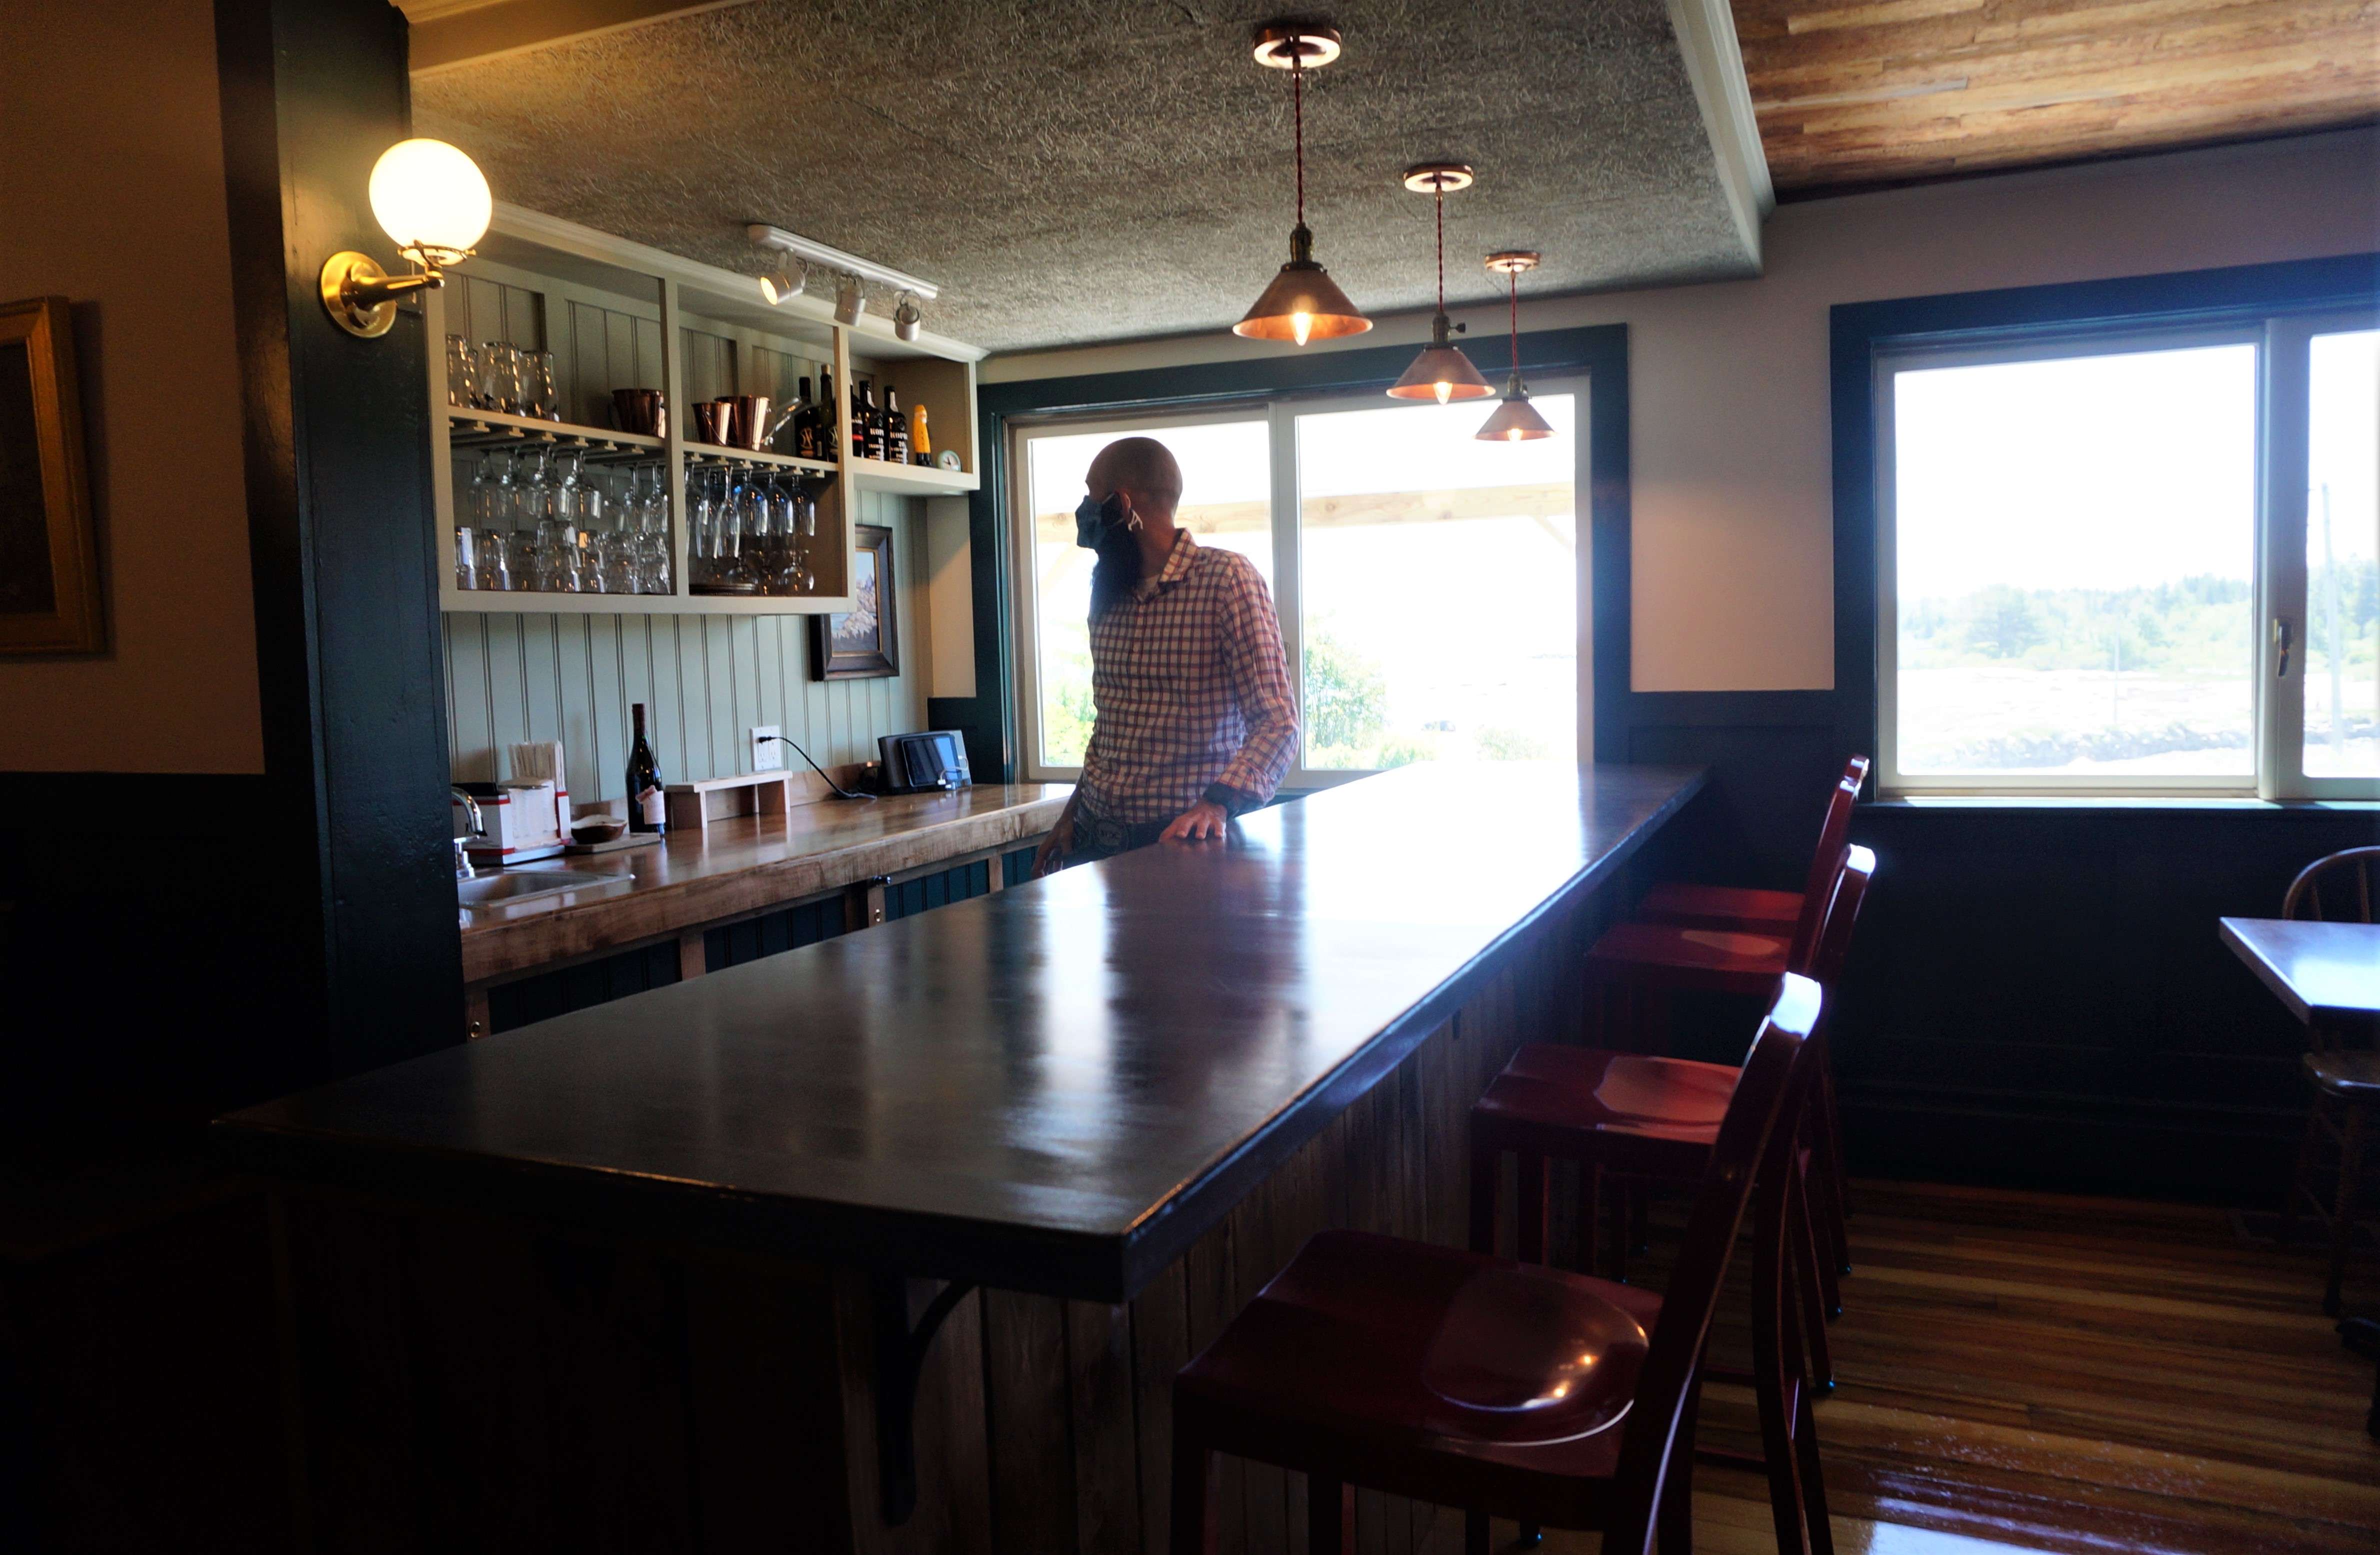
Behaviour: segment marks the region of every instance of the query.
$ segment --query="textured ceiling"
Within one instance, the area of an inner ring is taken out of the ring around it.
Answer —
[[[504,200],[715,264],[759,273],[744,224],[768,221],[933,280],[944,289],[928,325],[998,351],[1208,329],[1233,322],[1284,258],[1292,212],[1290,81],[1249,60],[1247,33],[1270,8],[1060,0],[759,1],[444,70],[416,80],[416,124],[472,152]],[[1493,248],[1541,248],[1547,267],[1526,284],[1535,294],[1751,273],[1755,262],[1735,231],[1663,0],[1363,0],[1335,7],[1347,55],[1307,80],[1308,216],[1320,259],[1363,309],[1377,313],[1427,308],[1433,287],[1428,200],[1402,189],[1397,175],[1412,161],[1450,158],[1475,164],[1480,183],[1447,201],[1451,301],[1499,291],[1478,259]]]

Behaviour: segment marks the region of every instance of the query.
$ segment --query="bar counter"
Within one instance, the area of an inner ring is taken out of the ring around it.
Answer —
[[[674,1377],[679,1457],[720,1440],[716,1425],[805,1392],[836,1422],[800,1508],[707,1470],[698,1489],[650,1490],[704,1529],[752,1526],[759,1547],[1050,1549],[1037,1523],[1112,1522],[1119,1549],[1163,1527],[1162,1399],[1172,1370],[1321,1223],[1460,1240],[1467,1106],[1516,1043],[1573,1030],[1575,954],[1627,893],[1603,891],[1702,785],[1694,770],[1521,765],[1404,768],[1245,817],[1223,845],[1157,847],[371,1073],[220,1120],[222,1148],[277,1184],[306,1397],[344,1463],[407,1461],[419,1448],[354,1403],[398,1354],[419,1359],[492,1306],[521,1330],[509,1345],[561,1343],[573,1303],[605,1305],[606,1355],[658,1325],[643,1365]],[[575,1414],[609,1419],[622,1454],[651,1452],[650,1378],[625,1393],[593,1377]],[[516,1390],[445,1371],[435,1413],[510,1415],[530,1407]],[[554,1288],[553,1247],[604,1260],[600,1294]],[[1270,1548],[1271,1491],[1245,1488],[1253,1548]],[[484,1494],[514,1514],[554,1488],[490,1483]],[[362,1297],[358,1261],[413,1294]],[[701,1361],[718,1344],[740,1356],[732,1378]]]

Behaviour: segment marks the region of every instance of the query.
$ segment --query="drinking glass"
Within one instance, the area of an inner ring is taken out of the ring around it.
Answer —
[[[521,395],[519,354],[516,348],[503,341],[482,342],[480,354],[480,373],[479,405],[482,408],[511,414],[518,413]]]
[[[670,520],[670,500],[660,466],[651,468],[651,479],[639,509],[639,577],[641,591],[664,595],[673,592],[671,574],[673,564]]]
[[[458,526],[455,531],[455,584],[459,590],[477,590],[481,587],[478,562],[479,553],[479,534],[468,526]]]
[[[479,588],[492,590],[511,590],[520,576],[514,569],[509,553],[514,524],[513,499],[513,457],[508,452],[486,450],[467,489],[469,504],[468,510],[477,539]]]
[[[448,403],[450,407],[469,407],[477,405],[478,365],[475,354],[465,336],[449,333],[445,337],[445,355]]]
[[[523,414],[551,420],[562,420],[559,395],[554,374],[553,355],[549,349],[523,354]]]

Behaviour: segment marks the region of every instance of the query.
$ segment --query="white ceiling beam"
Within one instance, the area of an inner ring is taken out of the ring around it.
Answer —
[[[1751,99],[1743,60],[1729,0],[1668,0],[1668,10],[1713,152],[1724,195],[1738,230],[1755,266],[1762,261],[1761,225],[1776,205],[1774,188]]]
[[[748,3],[745,0],[398,0],[410,24],[410,73],[419,77],[536,49]]]

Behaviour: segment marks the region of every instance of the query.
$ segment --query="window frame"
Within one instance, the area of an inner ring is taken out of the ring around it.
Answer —
[[[1009,590],[1020,777],[1026,781],[1078,782],[1080,767],[1044,762],[1040,744],[1039,602],[1030,562],[1034,550],[1029,443],[1039,436],[1097,434],[1122,436],[1160,428],[1264,420],[1268,425],[1273,603],[1301,724],[1296,754],[1280,786],[1283,793],[1315,791],[1369,776],[1383,769],[1318,769],[1305,766],[1303,662],[1303,536],[1296,443],[1298,417],[1361,409],[1394,409],[1407,405],[1373,389],[1332,389],[1114,411],[1092,410],[1010,417],[1006,425],[1010,554],[1017,558]],[[1576,560],[1575,759],[1594,761],[1596,725],[1592,383],[1592,371],[1578,369],[1530,375],[1532,397],[1569,394],[1573,397],[1573,512]]]
[[[2313,335],[2375,326],[2380,309],[2275,308],[2215,319],[2183,313],[1875,339],[1869,354],[1873,536],[1874,705],[1877,791],[1880,796],[2047,798],[2359,799],[2380,797],[2380,778],[2308,778],[2302,771],[2306,566],[2304,558],[2310,394],[2309,344]],[[1897,454],[1894,379],[1902,371],[2181,349],[2244,344],[2255,347],[2255,455],[2250,596],[2251,772],[2199,777],[2005,773],[1909,774],[1900,770],[1898,742]],[[2277,624],[2288,621],[2293,644],[2287,675],[2277,674]]]

